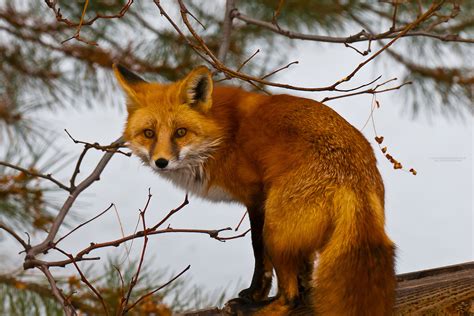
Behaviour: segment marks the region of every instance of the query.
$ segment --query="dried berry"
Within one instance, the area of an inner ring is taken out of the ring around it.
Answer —
[[[378,144],[381,144],[383,142],[384,138],[383,136],[376,136],[375,139]]]

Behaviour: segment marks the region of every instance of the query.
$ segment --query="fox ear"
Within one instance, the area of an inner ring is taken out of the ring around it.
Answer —
[[[192,71],[183,81],[180,88],[180,94],[183,102],[194,108],[207,112],[212,105],[212,99],[213,83],[210,70],[204,66],[200,66]]]
[[[134,100],[136,100],[137,90],[137,85],[143,83],[147,83],[147,81],[142,78],[122,65],[118,64],[113,64],[113,68],[115,76],[123,90],[127,93],[128,96]]]

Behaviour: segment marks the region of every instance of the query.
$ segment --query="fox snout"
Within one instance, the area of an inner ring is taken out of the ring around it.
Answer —
[[[166,168],[166,165],[167,167],[169,161],[167,159],[163,158],[157,158],[159,159],[155,160],[155,164],[158,168],[162,169]]]
[[[167,171],[182,168],[185,163],[186,153],[178,148],[175,149],[175,153],[164,154],[152,146],[152,148],[146,148],[138,144],[129,143],[129,147],[135,155],[141,159],[143,163],[151,168],[156,171]],[[154,153],[152,150],[154,149]]]

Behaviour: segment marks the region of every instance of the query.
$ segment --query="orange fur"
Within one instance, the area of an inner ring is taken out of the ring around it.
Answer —
[[[262,300],[267,296],[273,267],[278,279],[278,298],[259,311],[257,315],[286,315],[298,304],[312,305],[313,311],[319,315],[390,315],[393,302],[395,282],[394,273],[394,246],[384,231],[384,187],[371,146],[361,133],[330,108],[313,100],[286,95],[267,96],[229,87],[213,87],[209,70],[200,66],[180,82],[168,84],[147,83],[116,67],[117,78],[128,95],[128,116],[124,137],[134,152],[159,173],[184,188],[204,198],[239,202],[246,206],[250,213],[256,264],[251,287],[240,294],[253,301]],[[159,157],[168,160],[170,165],[162,170],[153,165]],[[316,272],[312,274],[313,262],[316,252],[320,255]],[[155,137],[151,138],[144,137],[144,129],[153,129]],[[184,137],[175,137],[178,128],[185,128],[187,132]]]

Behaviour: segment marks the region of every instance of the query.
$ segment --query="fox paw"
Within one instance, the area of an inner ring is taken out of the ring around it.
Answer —
[[[288,316],[291,309],[290,306],[281,304],[279,301],[275,301],[258,310],[254,313],[252,313],[252,316]]]
[[[247,299],[239,298],[235,298],[230,300],[225,304],[223,310],[226,314],[233,315],[241,316],[246,315],[252,315],[263,306],[265,306],[261,303],[256,303],[252,302]]]
[[[267,295],[264,291],[254,288],[250,287],[248,288],[243,290],[238,294],[239,298],[250,301],[251,302],[260,302],[266,300],[268,296]]]

